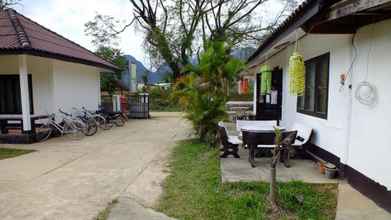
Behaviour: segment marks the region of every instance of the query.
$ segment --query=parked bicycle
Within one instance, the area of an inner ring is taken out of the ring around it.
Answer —
[[[98,129],[98,125],[96,121],[93,117],[91,117],[84,112],[76,108],[72,108],[75,110],[75,114],[70,114],[65,112],[60,109],[59,111],[63,114],[69,117],[74,117],[79,119],[84,122],[85,126],[86,124],[86,129],[83,129],[85,135],[87,136],[91,136],[97,133]]]
[[[101,108],[96,113],[104,117],[106,121],[106,122],[114,124],[119,127],[123,127],[127,120],[125,116],[124,116],[122,112],[110,112],[105,110]]]
[[[96,112],[88,110],[84,107],[82,107],[81,111],[88,117],[93,118],[96,122],[99,128],[104,129],[102,130],[107,130],[113,127],[113,124],[108,122],[105,117],[104,117]]]
[[[37,127],[36,138],[37,141],[41,142],[47,140],[52,134],[57,133],[62,136],[64,135],[68,135],[72,139],[77,140],[81,139],[84,135],[84,131],[83,131],[86,127],[86,126],[81,120],[72,118],[73,117],[63,117],[62,121],[60,123],[56,122],[55,118],[55,114],[51,114],[49,117],[47,122]]]

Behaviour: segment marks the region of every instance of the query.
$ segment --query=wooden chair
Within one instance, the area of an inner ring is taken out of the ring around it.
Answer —
[[[224,158],[228,157],[228,155],[232,155],[236,158],[240,158],[239,153],[238,155],[239,145],[243,144],[242,143],[242,141],[236,136],[229,136],[226,128],[222,122],[219,122],[218,126],[218,130],[221,143],[223,146],[223,154],[219,157]]]
[[[304,145],[308,144],[310,140],[313,133],[313,129],[309,127],[299,123],[294,123],[291,127],[290,129],[292,130],[296,130],[297,132],[297,136],[295,141],[292,145],[293,147],[302,148],[303,148]]]

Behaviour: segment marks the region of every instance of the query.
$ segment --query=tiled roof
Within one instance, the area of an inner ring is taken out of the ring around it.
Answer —
[[[29,54],[53,58],[73,62],[100,67],[113,70],[118,69],[115,65],[103,59],[92,52],[52,31],[31,20],[12,9],[7,9],[5,10],[0,10],[0,54]]]

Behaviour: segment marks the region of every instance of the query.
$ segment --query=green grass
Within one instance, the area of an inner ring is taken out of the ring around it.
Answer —
[[[171,168],[171,173],[167,178],[164,185],[164,192],[158,207],[159,211],[163,212],[170,216],[180,219],[198,220],[219,219],[225,220],[230,219],[265,219],[276,218],[269,214],[269,208],[267,198],[269,187],[268,183],[254,182],[246,183],[242,182],[238,183],[222,184],[220,176],[219,161],[218,157],[219,153],[217,149],[211,149],[204,144],[196,140],[191,140],[179,143],[174,150],[170,164]],[[318,220],[335,218],[336,198],[337,184],[316,185],[299,182],[279,183],[279,194],[280,202],[283,212],[279,219],[309,219]],[[301,204],[298,200],[297,195],[305,199]]]
[[[118,201],[119,200],[115,199],[111,201],[104,210],[100,211],[98,215],[95,219],[96,220],[107,220],[110,214],[112,209],[115,205],[116,203],[117,205]]]
[[[18,149],[4,148],[0,148],[0,160],[10,158],[16,157],[25,154],[30,153],[36,151],[34,150],[28,150]]]

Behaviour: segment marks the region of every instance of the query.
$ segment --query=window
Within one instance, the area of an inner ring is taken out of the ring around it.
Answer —
[[[21,102],[20,89],[20,84],[19,75],[0,75],[0,114],[21,114],[22,112]],[[30,112],[33,113],[33,109],[32,90],[32,82],[31,75],[28,75],[29,90],[30,100]]]
[[[298,97],[297,107],[297,111],[301,113],[310,115],[326,119],[327,118],[328,100],[328,92],[329,70],[329,63],[330,57],[328,53],[312,59],[305,62],[306,70],[306,85],[305,92],[304,96]]]

